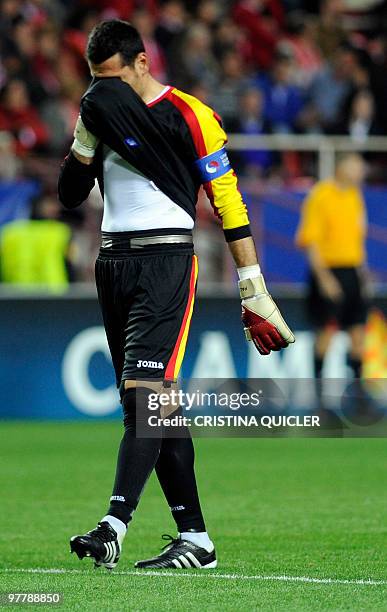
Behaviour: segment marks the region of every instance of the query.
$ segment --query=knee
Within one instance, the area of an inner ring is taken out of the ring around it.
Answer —
[[[124,394],[132,389],[136,389],[137,385],[138,385],[137,381],[133,380],[128,380],[124,379],[126,380],[122,380],[120,386],[119,385],[119,390],[121,401],[122,402]]]
[[[123,421],[125,429],[130,429],[135,426],[136,418],[136,389],[123,389],[123,391],[121,394],[121,401],[123,412]]]
[[[351,343],[350,352],[351,356],[356,358],[361,359],[364,349],[364,341],[365,331],[363,326],[357,326],[350,331],[350,335]]]
[[[164,438],[161,451],[161,455],[164,461],[175,466],[180,463],[185,466],[194,464],[195,456],[193,443],[191,438],[188,433],[189,437],[169,438]]]
[[[121,402],[123,410],[123,421],[125,429],[135,429],[137,424],[146,429],[149,416],[155,414],[154,411],[150,412],[149,409],[149,396],[152,392],[151,390],[145,387],[140,387],[135,387],[123,388],[121,395]]]
[[[315,351],[319,356],[324,357],[328,350],[330,346],[332,340],[337,330],[329,326],[319,331],[316,336],[315,341]]]

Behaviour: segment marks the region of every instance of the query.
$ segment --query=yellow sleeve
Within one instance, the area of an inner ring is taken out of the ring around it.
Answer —
[[[322,208],[321,187],[317,184],[303,202],[301,213],[301,217],[296,236],[296,245],[301,248],[306,248],[319,242],[322,230],[322,225],[321,221],[322,213]]]
[[[204,188],[217,216],[221,219],[227,241],[236,240],[251,235],[247,208],[238,187],[238,183],[236,175],[230,164],[225,147],[227,136],[222,127],[220,119],[213,110],[194,97],[174,89],[173,94],[179,99],[178,106],[182,113],[190,130],[197,154],[197,159],[196,163]]]

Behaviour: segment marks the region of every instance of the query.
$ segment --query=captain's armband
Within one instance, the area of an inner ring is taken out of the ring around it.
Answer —
[[[196,160],[195,165],[200,177],[202,183],[207,183],[222,176],[231,170],[230,162],[226,151],[224,147],[215,152]]]

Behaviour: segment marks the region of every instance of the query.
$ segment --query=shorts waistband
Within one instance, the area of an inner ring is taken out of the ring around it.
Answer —
[[[166,230],[148,230],[140,232],[118,232],[114,233],[106,232],[102,232],[101,249],[115,250],[140,249],[151,246],[181,244],[193,244],[193,239],[192,232],[189,230]]]

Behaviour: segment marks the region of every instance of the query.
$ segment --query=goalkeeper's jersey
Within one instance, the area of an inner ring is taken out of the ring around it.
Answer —
[[[143,229],[179,227],[190,228],[194,221],[199,187],[203,185],[216,214],[220,217],[227,240],[234,240],[251,235],[246,207],[237,186],[237,178],[230,164],[225,147],[227,138],[218,115],[199,100],[172,87],[168,87],[152,102],[145,104],[132,88],[117,78],[94,79],[81,104],[81,115],[86,128],[100,138],[102,144],[98,147],[94,163],[90,166],[82,165],[71,153],[63,165],[59,182],[59,196],[64,205],[70,207],[80,204],[88,194],[97,176],[105,202],[103,229],[110,231],[124,231],[128,229]],[[73,181],[78,176],[76,187]]]
[[[154,182],[137,170],[114,151],[104,145],[103,150],[104,211],[101,228],[103,232],[139,231],[164,228],[170,228],[193,229],[194,221],[190,215],[173,201],[156,186]]]

